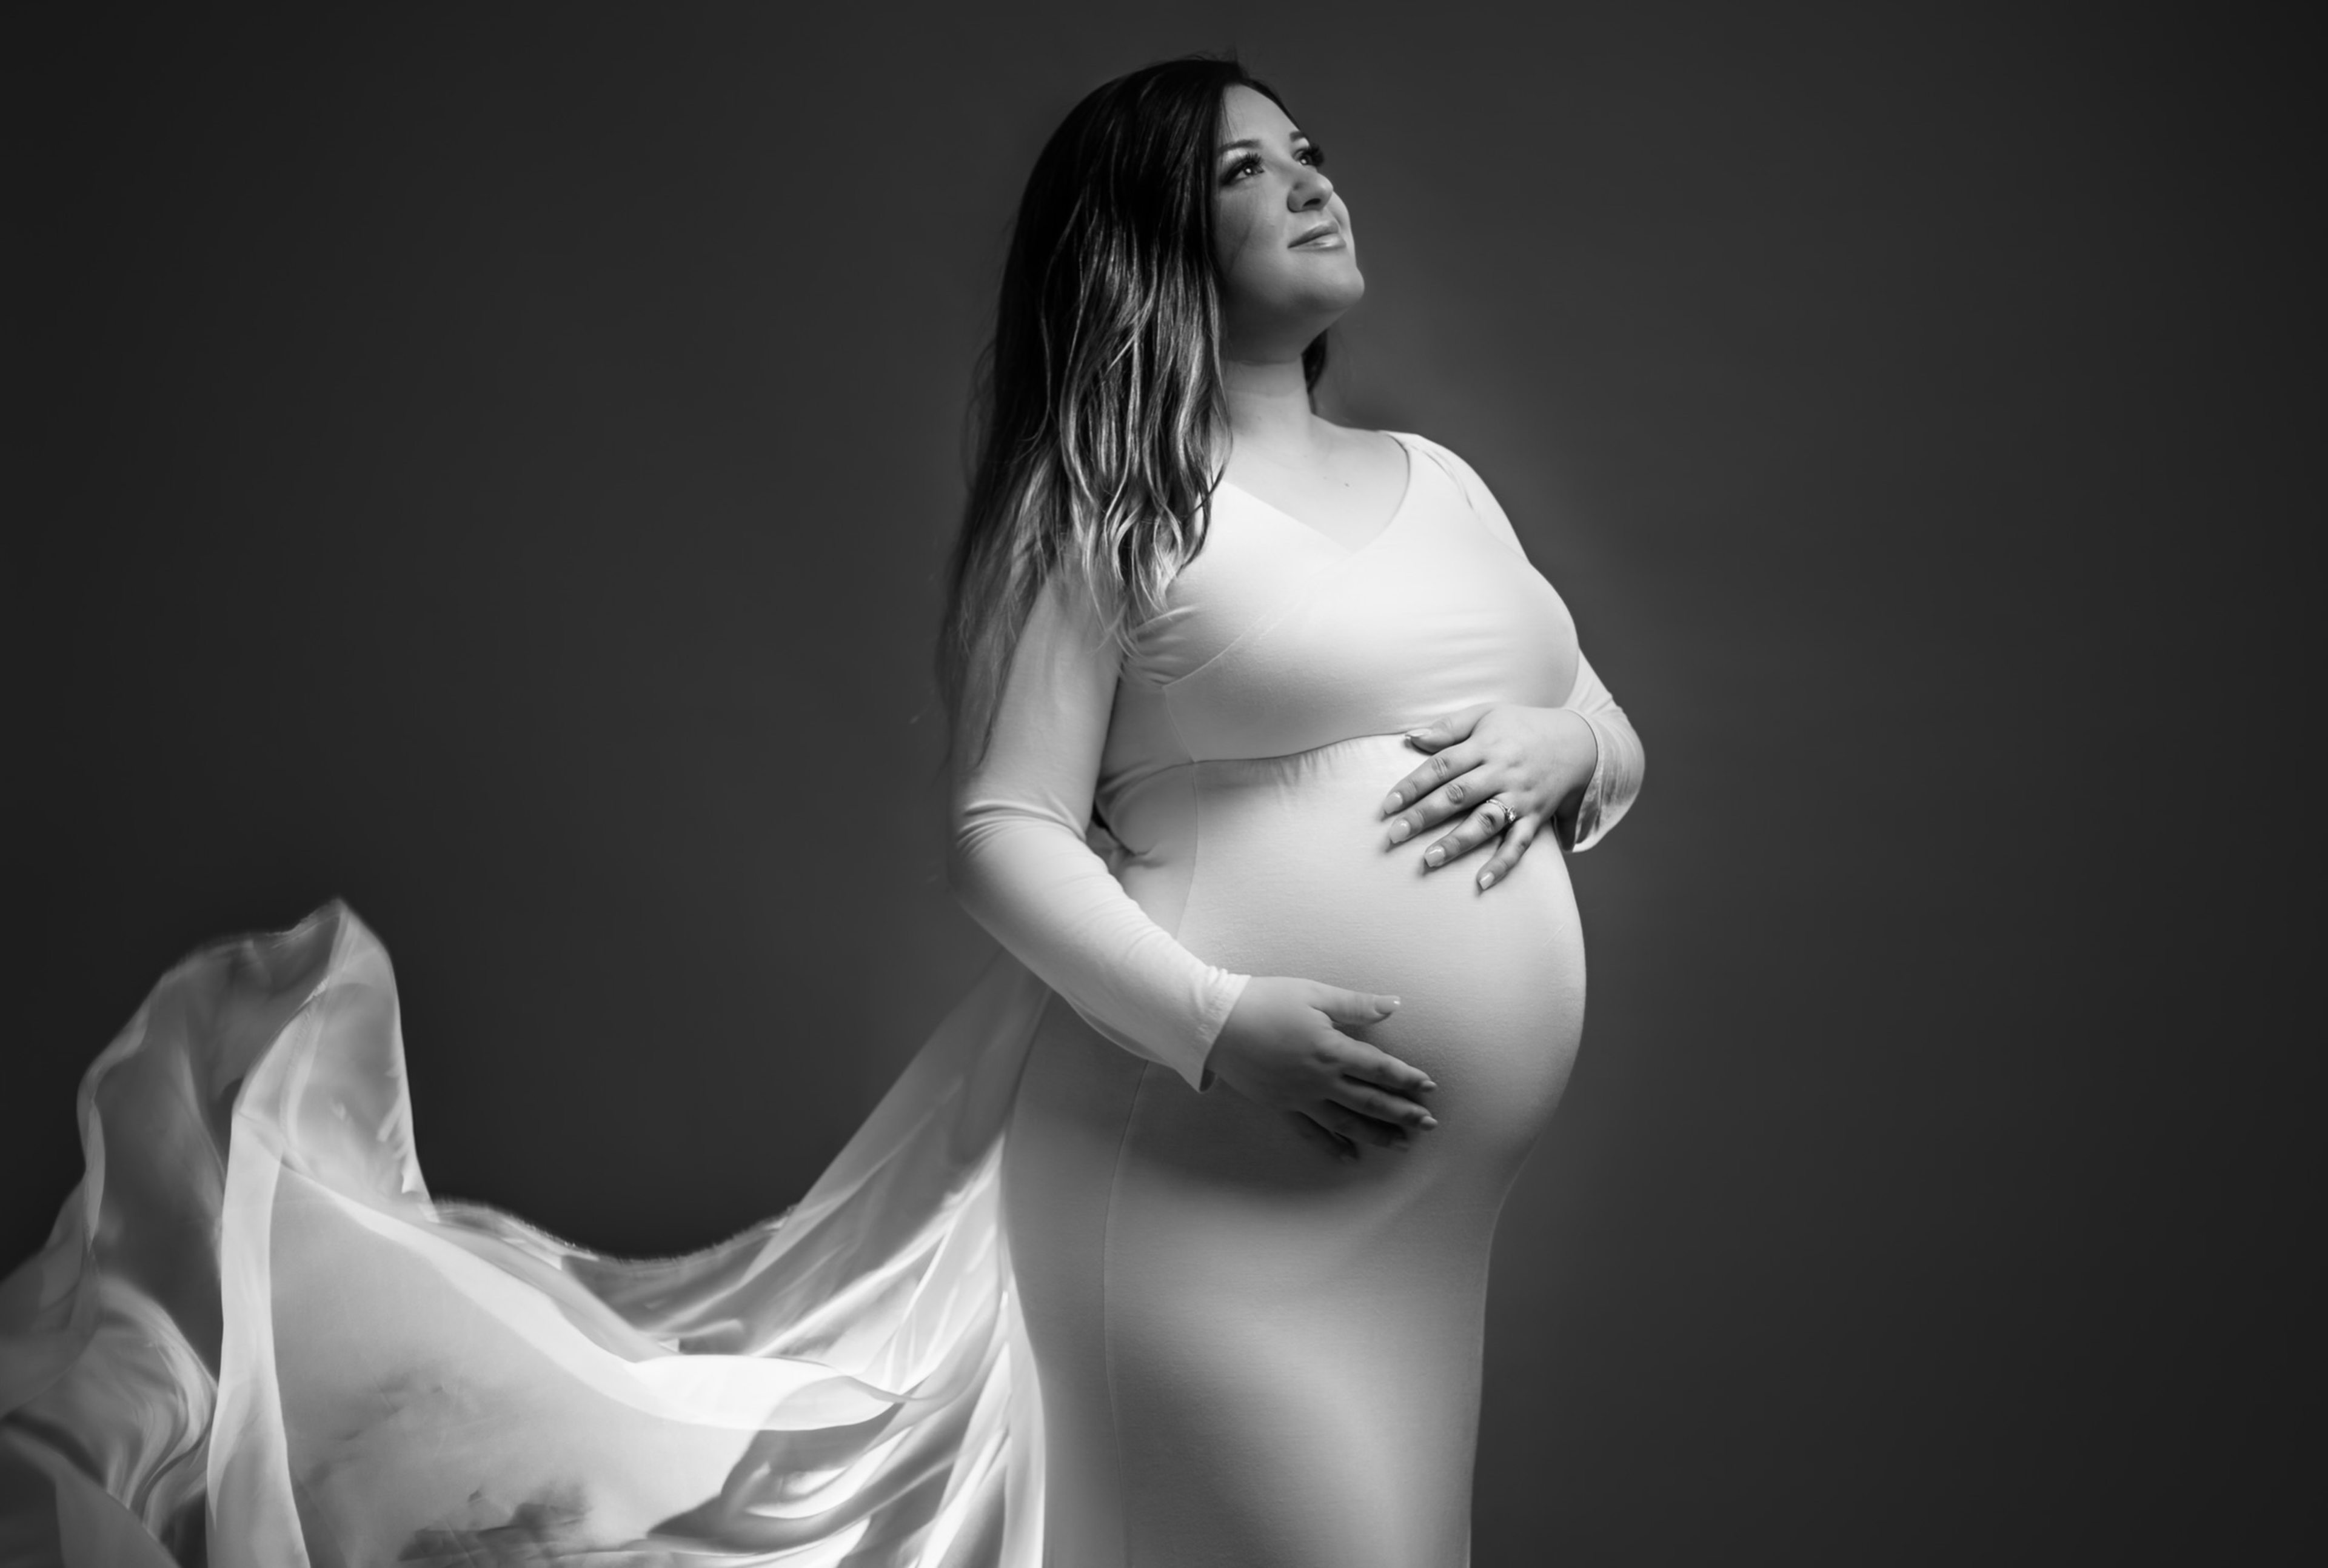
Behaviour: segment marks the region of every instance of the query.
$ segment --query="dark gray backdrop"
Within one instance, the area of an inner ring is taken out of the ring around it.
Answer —
[[[2262,813],[2297,744],[2254,693],[2296,656],[2289,568],[2257,539],[2306,517],[2283,451],[2318,428],[2285,289],[2317,206],[2289,181],[2296,115],[2254,29],[2014,7],[1628,4],[1588,6],[955,7],[512,9],[128,20],[17,40],[23,140],[8,542],[12,648],[5,1253],[31,1250],[78,1170],[72,1085],[159,971],[193,944],[347,897],[398,959],[423,1152],[431,1180],[610,1250],[665,1253],[710,1241],[796,1197],[976,970],[987,944],[943,892],[927,669],[937,562],[960,491],[959,417],[1017,185],[1048,126],[1097,79],[1171,52],[1237,44],[1331,149],[1373,292],[1343,332],[1330,396],[1351,417],[1446,440],[1493,483],[1649,746],[1649,786],[1624,830],[1573,867],[1591,938],[1592,1018],[1569,1101],[1513,1197],[1498,1248],[1478,1508],[1480,1563],[1937,1563],[2229,1550],[2297,1478],[2270,1424],[2300,1394],[2295,1367],[2251,1356],[2317,1233],[2298,1204],[2295,1023],[2262,1009],[2256,977],[2305,952],[2260,890],[2301,867]]]

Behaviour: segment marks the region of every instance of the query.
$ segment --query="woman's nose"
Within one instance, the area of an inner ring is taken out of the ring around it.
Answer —
[[[1331,197],[1335,189],[1331,182],[1322,171],[1312,166],[1306,166],[1289,190],[1289,205],[1292,211],[1302,211],[1323,206]]]

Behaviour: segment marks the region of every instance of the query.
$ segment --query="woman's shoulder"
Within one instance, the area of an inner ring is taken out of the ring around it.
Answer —
[[[1415,433],[1385,431],[1380,433],[1399,442],[1420,461],[1432,462],[1451,480],[1472,512],[1510,547],[1525,554],[1510,522],[1490,488],[1474,467],[1453,450],[1436,441]]]
[[[1427,437],[1413,432],[1385,430],[1370,433],[1395,441],[1410,452],[1437,464],[1469,492],[1484,489],[1484,484],[1474,468],[1459,455],[1444,445]]]
[[[1364,433],[1396,442],[1416,458],[1434,464],[1452,480],[1472,508],[1485,515],[1500,517],[1500,511],[1490,490],[1476,469],[1454,451],[1440,442],[1413,432],[1382,430]]]

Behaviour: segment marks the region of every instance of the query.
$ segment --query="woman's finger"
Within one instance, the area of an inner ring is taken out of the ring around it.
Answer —
[[[1491,795],[1484,801],[1452,831],[1429,847],[1422,855],[1426,869],[1434,869],[1467,855],[1480,845],[1503,833],[1522,819],[1521,810],[1503,795]]]
[[[1506,832],[1495,853],[1478,878],[1478,887],[1483,892],[1504,879],[1525,853],[1544,821],[1540,812],[1522,817]]]
[[[1289,1118],[1300,1136],[1318,1145],[1339,1159],[1354,1159],[1357,1157],[1357,1149],[1347,1141],[1329,1131],[1308,1115],[1297,1112],[1289,1113]]]
[[[1401,1003],[1397,996],[1359,992],[1314,982],[1310,987],[1309,1003],[1332,1024],[1364,1027],[1389,1018]]]
[[[1364,1143],[1388,1149],[1403,1149],[1408,1145],[1409,1136],[1404,1130],[1356,1113],[1331,1101],[1323,1101],[1309,1113],[1330,1130],[1354,1143]]]
[[[1458,784],[1468,784],[1459,805],[1469,806],[1469,812],[1454,830],[1422,853],[1422,869],[1435,870],[1470,853],[1526,816],[1533,805],[1519,789],[1484,789],[1495,774],[1491,767],[1479,767],[1477,784],[1469,779],[1458,779]]]
[[[1414,803],[1389,824],[1390,840],[1394,845],[1468,812],[1477,810],[1488,799],[1499,797],[1508,804],[1516,802],[1521,793],[1507,767],[1486,763],[1452,780]],[[1514,804],[1514,811],[1525,810],[1525,805]]]
[[[1331,1094],[1334,1102],[1375,1121],[1411,1131],[1426,1131],[1435,1128],[1438,1122],[1430,1112],[1413,1100],[1397,1096],[1355,1079],[1347,1079]]]
[[[1434,751],[1469,737],[1480,718],[1494,705],[1481,702],[1441,717],[1422,727],[1405,732],[1403,738],[1419,750]]]
[[[1344,1049],[1337,1065],[1342,1076],[1385,1088],[1398,1094],[1412,1096],[1433,1092],[1437,1086],[1427,1074],[1372,1045],[1340,1036]]]
[[[1476,768],[1483,759],[1478,748],[1468,743],[1449,746],[1400,780],[1385,800],[1381,810],[1386,814],[1417,803],[1449,781]],[[1411,823],[1408,831],[1416,831]]]

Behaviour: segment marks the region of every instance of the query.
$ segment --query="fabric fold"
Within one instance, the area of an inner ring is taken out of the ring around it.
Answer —
[[[1021,964],[1000,955],[800,1204],[729,1241],[681,1258],[632,1262],[593,1253],[485,1206],[430,1200],[413,1140],[394,978],[385,950],[350,910],[333,904],[289,932],[213,945],[172,971],[85,1077],[80,1103],[87,1170],[43,1249],[0,1282],[0,1557],[83,1568],[189,1562],[284,1568],[370,1562],[841,1563],[868,1568],[1031,1568],[1041,1560],[1040,1403],[1000,1218],[1000,1143],[1028,1038],[1050,993]]]

